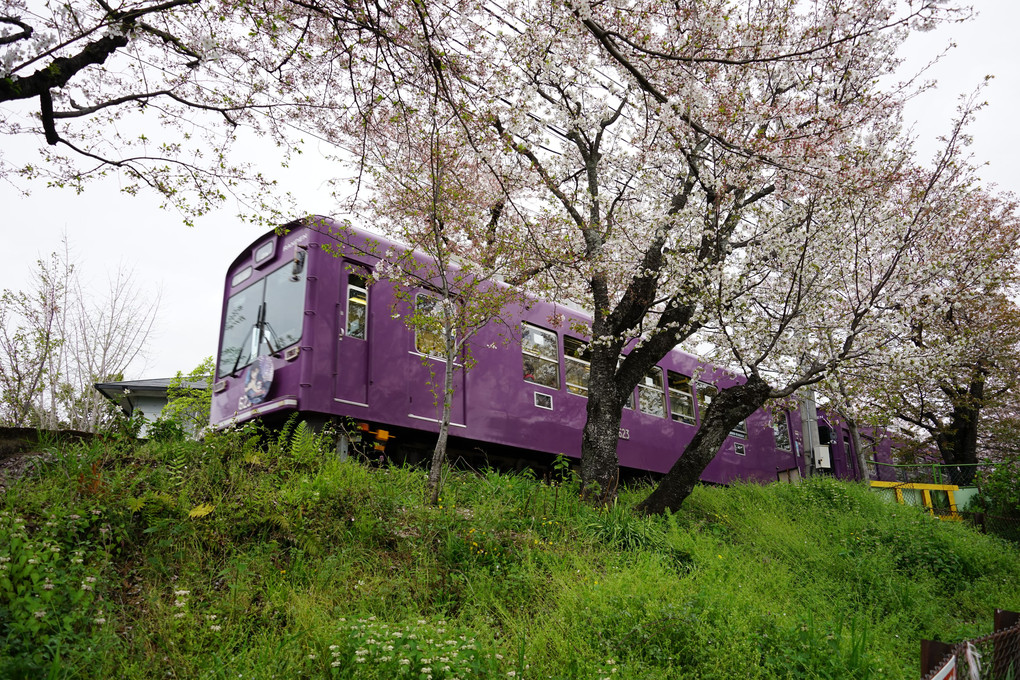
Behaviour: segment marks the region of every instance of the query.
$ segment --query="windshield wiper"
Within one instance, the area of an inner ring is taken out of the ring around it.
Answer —
[[[278,337],[271,325],[267,322],[263,322],[263,338],[269,347],[271,356],[275,356],[281,350],[274,348],[274,347],[270,337]]]
[[[250,340],[252,331],[258,330],[258,336],[256,344],[256,356],[263,341],[267,344],[272,356],[276,356],[280,349],[275,347],[271,339],[278,337],[271,324],[266,319],[266,314],[267,306],[264,302],[259,308],[256,320],[245,335]],[[241,357],[246,356],[243,346],[238,348],[238,355],[230,373],[231,377],[236,377],[236,373],[241,362]]]
[[[259,306],[255,321],[250,328],[243,336],[247,339],[243,341],[238,349],[238,355],[230,373],[231,377],[236,377],[236,372],[239,366],[242,356],[245,356],[244,347],[245,342],[250,343],[252,332],[258,329],[260,334],[259,341],[261,343],[261,332],[262,321],[264,314],[264,303]],[[256,353],[258,346],[256,344]]]
[[[275,332],[272,327],[266,319],[268,304],[264,303],[260,308],[259,316],[256,324],[259,330],[259,334],[258,343],[256,347],[260,348],[263,339],[269,347],[271,355],[275,355],[278,350],[274,349],[273,344],[269,338],[270,334],[275,337]],[[267,335],[267,329],[269,332]]]
[[[231,371],[230,374],[231,377],[236,377],[236,372],[240,363],[242,356],[244,356],[244,349],[243,344],[238,348],[238,354]],[[254,324],[246,335],[250,343],[251,331],[255,330],[257,324]]]

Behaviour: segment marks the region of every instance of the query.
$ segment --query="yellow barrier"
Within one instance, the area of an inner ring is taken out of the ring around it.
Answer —
[[[871,487],[877,490],[893,490],[897,503],[924,507],[931,514],[945,520],[961,521],[954,494],[960,489],[958,485],[882,481],[870,481]]]

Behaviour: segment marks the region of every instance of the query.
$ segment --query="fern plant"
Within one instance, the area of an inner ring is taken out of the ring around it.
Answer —
[[[320,458],[320,436],[313,432],[306,421],[301,421],[295,428],[289,444],[288,455],[299,467],[311,467]]]
[[[334,435],[328,427],[317,433],[309,423],[298,419],[296,413],[285,422],[271,448],[273,453],[285,464],[300,468],[312,468],[323,459],[324,454],[331,449],[330,445]]]

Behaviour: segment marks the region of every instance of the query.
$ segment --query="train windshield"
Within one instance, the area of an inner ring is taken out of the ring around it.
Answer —
[[[298,342],[301,336],[304,315],[305,279],[304,267],[294,262],[289,262],[231,297],[228,302],[223,326],[221,348],[218,365],[218,377],[223,377],[249,365],[259,356],[276,353]]]

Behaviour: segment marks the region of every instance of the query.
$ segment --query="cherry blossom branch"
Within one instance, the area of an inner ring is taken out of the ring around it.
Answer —
[[[29,38],[33,35],[34,29],[29,25],[25,23],[16,17],[0,16],[0,23],[16,26],[22,29],[21,32],[16,33],[6,36],[0,36],[0,45],[5,45]]]

